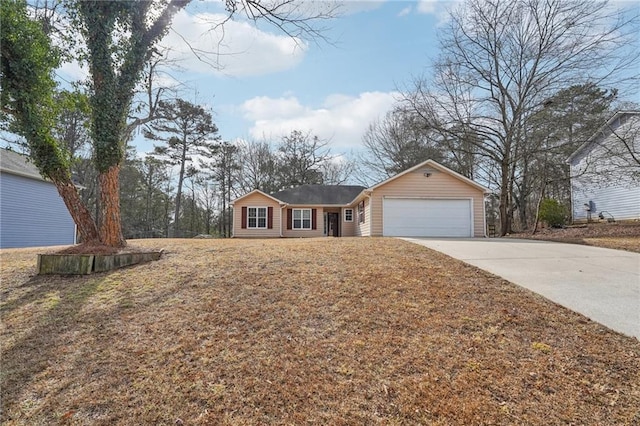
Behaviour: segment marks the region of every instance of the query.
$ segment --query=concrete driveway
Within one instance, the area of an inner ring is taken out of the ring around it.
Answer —
[[[579,245],[530,240],[500,238],[492,239],[459,239],[401,238],[408,241],[428,247],[497,275],[511,282],[531,290],[557,303],[621,333],[640,339],[640,254],[623,251]]]

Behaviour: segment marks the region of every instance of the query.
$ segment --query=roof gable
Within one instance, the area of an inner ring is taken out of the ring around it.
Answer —
[[[230,204],[233,205],[239,201],[255,194],[259,194],[280,204],[285,204],[280,200],[270,195],[265,193],[262,191],[258,189],[254,189],[254,190],[248,193],[233,200]]]
[[[313,185],[307,184],[273,193],[272,197],[283,201],[288,204],[309,205],[344,205],[348,204],[362,192],[366,188],[362,186],[350,185]]]
[[[490,193],[491,191],[487,188],[460,174],[438,163],[433,160],[429,159],[410,168],[377,184],[368,189],[372,191],[407,174],[411,173],[423,167],[428,166],[432,167],[437,170],[443,172],[484,193]]]
[[[567,158],[566,163],[572,163],[577,159],[578,159],[586,152],[590,151],[595,146],[597,141],[601,138],[606,139],[609,135],[613,133],[613,128],[616,123],[618,124],[616,128],[623,124],[621,119],[626,116],[640,116],[640,111],[628,110],[630,111],[618,111],[601,126],[596,132],[573,153]]]

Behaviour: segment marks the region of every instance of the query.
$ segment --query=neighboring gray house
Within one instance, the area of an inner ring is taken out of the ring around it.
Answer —
[[[619,111],[612,116],[601,128],[569,157],[567,161],[570,165],[572,216],[574,222],[593,220],[600,218],[620,220],[640,220],[640,111]]]
[[[10,248],[75,244],[75,225],[67,209],[54,184],[43,179],[34,165],[27,161],[27,157],[12,151],[0,148],[0,248]]]

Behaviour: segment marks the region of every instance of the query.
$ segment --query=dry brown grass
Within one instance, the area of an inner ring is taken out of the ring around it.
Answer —
[[[216,425],[313,424],[431,424],[436,425],[543,424],[638,425],[640,421],[640,344],[514,285],[428,249],[395,239],[325,239],[303,240],[135,240],[135,246],[167,250],[161,261],[112,272],[84,277],[33,277],[36,250],[6,250],[1,253],[2,423],[9,425],[68,424],[212,424]]]
[[[628,221],[630,222],[600,223],[593,223],[567,227],[558,229],[554,228],[548,228],[540,230],[537,234],[533,235],[526,233],[514,234],[510,237],[547,240],[567,243],[589,245],[599,247],[630,251],[640,253],[640,224],[636,221]]]

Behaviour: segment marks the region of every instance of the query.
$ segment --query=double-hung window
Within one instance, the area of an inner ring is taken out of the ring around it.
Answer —
[[[358,217],[359,223],[364,223],[365,221],[365,208],[364,200],[358,204]]]
[[[312,222],[311,213],[312,213],[311,209],[293,209],[293,219],[292,228],[299,230],[308,230],[312,229]]]
[[[249,207],[247,210],[247,228],[267,228],[267,207]]]
[[[344,221],[347,222],[352,222],[353,220],[353,209],[345,209],[344,212]]]

